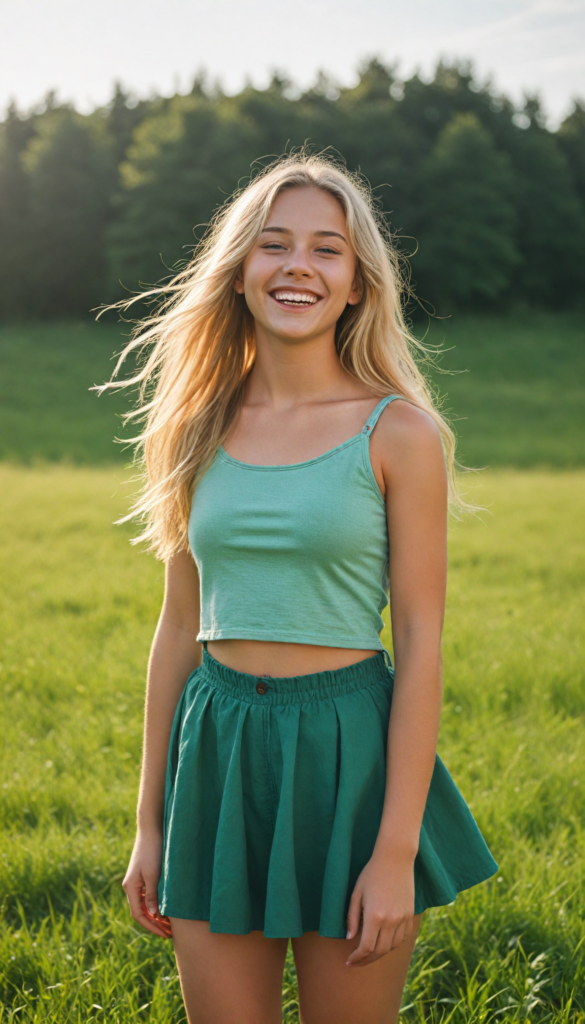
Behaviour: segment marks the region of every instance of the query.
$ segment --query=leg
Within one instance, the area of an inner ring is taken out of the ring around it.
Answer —
[[[215,934],[210,932],[208,922],[171,918],[174,947],[189,1024],[281,1024],[282,979],[288,943],[286,939],[267,939],[258,931],[247,935]]]
[[[415,919],[413,932],[401,945],[385,956],[364,967],[346,967],[346,959],[359,943],[359,936],[352,940],[322,938],[315,931],[292,940],[298,980],[301,1017],[302,1024],[394,1024],[397,1020],[405,981],[422,916],[418,915]]]

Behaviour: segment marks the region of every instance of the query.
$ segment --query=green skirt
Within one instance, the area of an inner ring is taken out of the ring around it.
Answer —
[[[176,712],[169,748],[164,823],[164,857],[159,889],[160,912],[171,917],[209,921],[211,932],[242,934],[258,929],[268,937],[288,939],[313,930],[323,936],[345,938],[348,903],[357,878],[371,856],[380,824],[384,798],[387,736],[394,675],[383,652],[340,670],[287,678],[255,677],[225,668],[205,651],[202,664],[188,679]],[[415,867],[415,913],[452,902],[460,892],[490,877],[498,869],[471,813],[443,763],[437,756],[423,819]]]

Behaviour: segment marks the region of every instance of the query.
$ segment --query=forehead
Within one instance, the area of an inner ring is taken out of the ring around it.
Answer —
[[[346,217],[338,200],[329,193],[319,188],[306,186],[308,187],[295,187],[283,190],[273,202],[266,226],[275,225],[287,228],[300,227],[316,231],[329,229],[346,233]]]

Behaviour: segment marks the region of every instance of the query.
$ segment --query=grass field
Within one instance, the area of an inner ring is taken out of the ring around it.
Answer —
[[[510,317],[456,317],[451,321],[433,321],[425,340],[446,350],[438,365],[450,373],[432,373],[433,380],[445,398],[445,407],[460,438],[460,455],[467,466],[585,466],[585,329],[579,313],[549,314],[532,312]],[[128,459],[128,452],[112,443],[113,436],[123,434],[119,414],[127,407],[123,396],[106,394],[99,397],[88,388],[107,379],[113,368],[112,354],[122,349],[128,325],[81,323],[0,328],[0,459],[23,461],[67,459],[80,464],[101,464]]]
[[[80,389],[104,376],[113,335],[72,326],[4,332],[2,340],[11,405],[0,414],[6,462],[0,466],[0,713],[3,722],[0,815],[0,1020],[56,1024],[145,1021],[174,1024],[185,1020],[170,945],[134,928],[120,884],[131,845],[140,753],[144,666],[161,598],[161,566],[129,545],[130,528],[111,525],[128,500],[124,464],[109,465],[115,410]],[[404,997],[404,1024],[491,1024],[513,1022],[581,1024],[585,1021],[585,872],[583,750],[584,677],[585,477],[577,381],[582,359],[574,320],[551,320],[538,337],[554,337],[565,362],[534,351],[537,342],[503,320],[498,358],[511,372],[487,365],[488,324],[468,320],[467,339],[480,338],[476,355],[483,385],[463,391],[472,374],[449,379],[450,406],[471,417],[460,432],[469,461],[534,467],[489,469],[474,482],[474,497],[490,510],[452,527],[445,657],[445,702],[439,750],[471,806],[501,867],[495,879],[461,896],[453,906],[426,913]],[[284,1020],[297,1021],[294,970],[289,964],[284,987]],[[523,350],[533,386],[519,375]],[[516,399],[505,390],[517,367]],[[38,457],[82,464],[34,464]],[[71,367],[67,346],[81,354]]]

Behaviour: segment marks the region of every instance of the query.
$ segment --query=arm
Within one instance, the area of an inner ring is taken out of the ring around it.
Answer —
[[[379,421],[380,432],[373,435],[372,465],[386,493],[390,553],[390,598],[395,661],[394,693],[388,735],[387,780],[382,820],[373,856],[356,883],[348,917],[348,937],[356,936],[363,911],[363,925],[360,944],[347,961],[351,964],[369,964],[400,944],[412,932],[414,911],[414,866],[423,814],[435,761],[442,692],[441,641],[445,599],[447,558],[446,547],[447,478],[438,428],[426,413],[399,401]]]
[[[197,570],[190,553],[182,552],[167,565],[164,602],[152,646],[148,668],[142,769],[137,812],[137,834],[129,866],[123,884],[133,916],[144,928],[162,937],[166,933],[145,915],[140,894],[144,888],[146,904],[151,914],[159,913],[157,890],[162,861],[163,814],[167,757],[173,717],[186,680],[201,661],[201,645],[196,639],[199,629],[199,580]]]

